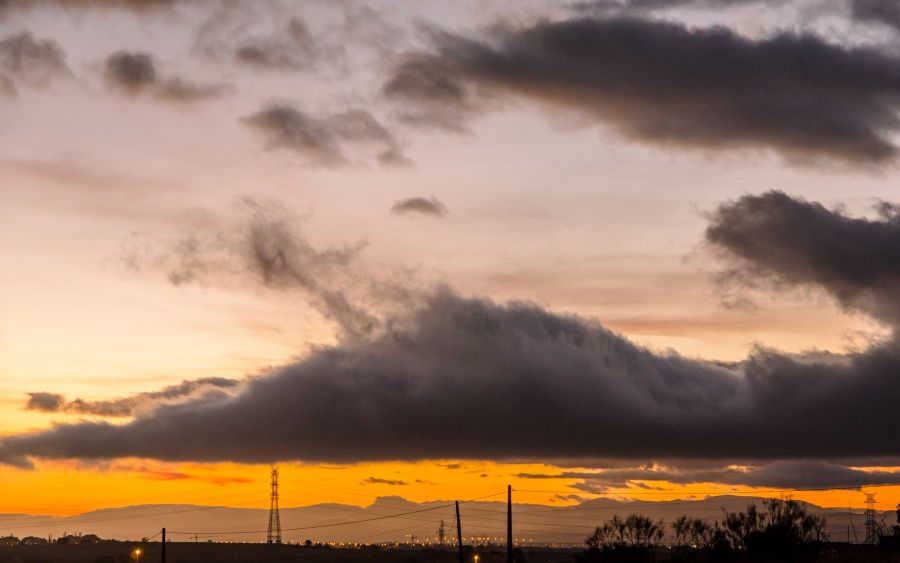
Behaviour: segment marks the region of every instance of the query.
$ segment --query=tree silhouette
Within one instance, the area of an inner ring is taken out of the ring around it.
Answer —
[[[699,518],[693,518],[685,515],[678,518],[671,525],[673,536],[671,545],[672,551],[672,557],[674,561],[694,561],[700,559],[714,547],[716,539],[715,529]]]
[[[593,561],[614,562],[638,562],[653,561],[655,557],[654,549],[659,546],[665,534],[663,520],[655,522],[649,517],[633,514],[624,519],[617,515],[603,525],[596,528],[594,533],[586,539],[587,550],[582,553],[579,559],[585,563]]]
[[[724,520],[716,525],[716,533],[735,550],[743,551],[752,556],[769,560],[792,560],[801,555],[808,545],[827,541],[828,537],[824,530],[826,523],[824,518],[807,514],[803,505],[789,498],[785,500],[773,499],[763,502],[763,511],[758,510],[755,504],[748,505],[747,512],[731,513],[726,512]]]

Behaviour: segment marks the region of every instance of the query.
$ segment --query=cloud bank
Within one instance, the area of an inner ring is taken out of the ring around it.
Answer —
[[[246,389],[234,397],[208,397],[160,407],[124,425],[84,422],[1,439],[0,460],[27,466],[26,455],[47,458],[111,458],[132,456],[174,461],[229,461],[261,463],[288,460],[327,462],[436,459],[697,459],[897,456],[895,407],[900,396],[895,376],[900,360],[895,346],[848,357],[794,358],[762,349],[740,365],[726,366],[649,352],[589,320],[552,314],[530,304],[499,305],[487,300],[463,298],[447,290],[435,292],[410,318],[396,320],[379,337],[345,340],[336,346],[315,351],[305,359],[248,383]]]
[[[122,425],[86,421],[0,439],[0,461],[27,468],[28,457],[105,459],[131,456],[173,461],[227,461],[260,463],[293,460],[320,462],[441,459],[538,460],[721,460],[785,461],[898,458],[900,346],[894,338],[860,353],[789,355],[760,347],[743,362],[724,364],[653,352],[634,344],[589,319],[549,312],[533,304],[463,297],[444,286],[419,293],[406,307],[382,314],[368,333],[345,333],[336,345],[317,349],[302,360],[251,380],[237,395],[205,395],[158,406]],[[855,218],[776,192],[725,202],[711,216],[707,242],[748,265],[745,276],[780,276],[792,283],[814,285],[882,319],[896,320],[893,279],[900,234],[893,205],[883,204],[880,219]],[[270,215],[257,215],[265,236],[243,255],[263,283],[301,285],[307,274],[295,267],[297,256],[312,264],[323,254],[303,247],[307,242],[292,240],[289,229],[267,227]],[[851,259],[854,252],[871,253],[865,267]],[[326,283],[327,275],[320,271],[313,288]],[[829,474],[831,481],[860,476]],[[242,235],[252,239],[261,235],[251,229]],[[817,231],[820,222],[837,226]]]
[[[893,137],[900,129],[900,57],[882,50],[840,46],[811,34],[782,33],[762,40],[749,39],[723,27],[693,29],[681,24],[624,16],[606,18],[581,17],[562,21],[543,21],[527,27],[495,26],[478,38],[432,29],[433,52],[410,52],[383,87],[384,96],[404,105],[399,117],[414,125],[464,131],[467,121],[487,109],[493,98],[510,95],[581,115],[586,122],[605,125],[633,140],[658,145],[709,150],[738,149],[771,150],[794,162],[827,157],[861,165],[895,160],[899,149]]]

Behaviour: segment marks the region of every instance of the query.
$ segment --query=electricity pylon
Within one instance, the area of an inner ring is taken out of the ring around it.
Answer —
[[[273,467],[271,474],[271,496],[270,511],[267,538],[267,543],[271,544],[274,543],[278,544],[282,543],[282,539],[278,498],[278,480],[279,474],[277,468]]]
[[[874,507],[875,503],[875,493],[864,493],[866,496],[866,504],[867,508],[865,513],[866,517],[865,527],[866,531],[866,544],[874,545],[878,543],[880,532],[880,527],[876,519],[877,514]]]

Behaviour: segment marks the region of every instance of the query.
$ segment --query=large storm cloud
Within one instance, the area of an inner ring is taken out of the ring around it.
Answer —
[[[365,334],[344,334],[335,345],[317,349],[300,361],[251,380],[235,395],[210,395],[159,406],[123,425],[83,421],[1,439],[0,461],[28,467],[28,458],[110,458],[134,456],[167,460],[266,462],[289,460],[341,462],[432,459],[555,460],[624,459],[716,460],[865,459],[898,457],[900,348],[894,339],[861,353],[788,355],[762,347],[741,363],[721,364],[648,351],[586,318],[552,313],[530,303],[501,303],[460,295],[445,286],[421,293],[413,305],[382,317],[377,329]],[[874,220],[853,217],[775,192],[724,203],[712,216],[707,236],[709,243],[773,275],[820,287],[842,300],[848,286],[872,293],[866,311],[891,320],[895,288],[890,282],[897,263],[900,233],[893,213]],[[852,259],[853,251],[868,256],[863,277]],[[775,260],[769,254],[793,253],[791,259]],[[836,227],[817,231],[821,221]],[[805,231],[810,241],[796,240]]]
[[[464,129],[468,119],[489,107],[498,96],[511,95],[579,114],[587,121],[603,124],[634,140],[661,145],[713,150],[743,148],[772,150],[795,162],[824,157],[856,163],[876,163],[895,159],[899,150],[892,136],[900,129],[900,57],[874,48],[840,46],[813,34],[782,33],[756,41],[724,27],[690,28],[683,24],[624,16],[604,18],[585,17],[559,21],[543,21],[527,27],[495,26],[479,37],[432,30],[433,51],[410,53],[383,87],[384,96],[403,104],[401,119],[418,126]]]

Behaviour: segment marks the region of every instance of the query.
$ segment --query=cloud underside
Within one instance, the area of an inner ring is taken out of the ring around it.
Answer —
[[[876,49],[840,47],[814,35],[785,33],[755,41],[723,27],[691,29],[681,24],[622,16],[540,22],[528,28],[494,28],[483,37],[470,37],[432,29],[433,52],[409,53],[382,89],[385,96],[404,105],[399,117],[412,125],[462,130],[473,117],[497,106],[496,99],[511,95],[579,115],[587,123],[600,123],[633,140],[668,146],[715,150],[748,148],[772,150],[795,162],[828,157],[860,165],[894,160],[899,150],[892,136],[900,130],[897,112],[900,90],[900,58]]]
[[[463,297],[444,286],[420,292],[416,298],[380,316],[366,331],[344,331],[336,345],[317,349],[302,360],[246,382],[237,394],[208,394],[156,406],[122,425],[85,421],[0,439],[0,461],[28,467],[28,456],[47,459],[143,457],[171,461],[227,461],[255,463],[300,460],[318,462],[442,459],[536,460],[676,460],[681,464],[703,460],[830,460],[898,458],[900,345],[894,338],[859,353],[789,355],[760,347],[743,362],[722,364],[649,351],[585,318],[551,313],[530,303],[498,304],[487,299]],[[840,302],[891,323],[896,323],[896,256],[900,255],[900,220],[890,204],[881,204],[879,219],[855,218],[773,191],[724,203],[711,215],[706,242],[738,262],[732,275],[821,288]],[[271,227],[278,236],[263,236],[265,215],[257,215],[245,236],[259,239],[245,255],[261,280],[308,291],[310,299],[319,299],[318,288],[326,283],[319,254],[281,225]],[[871,253],[862,271],[853,254]],[[193,267],[202,272],[201,255],[194,255]]]

